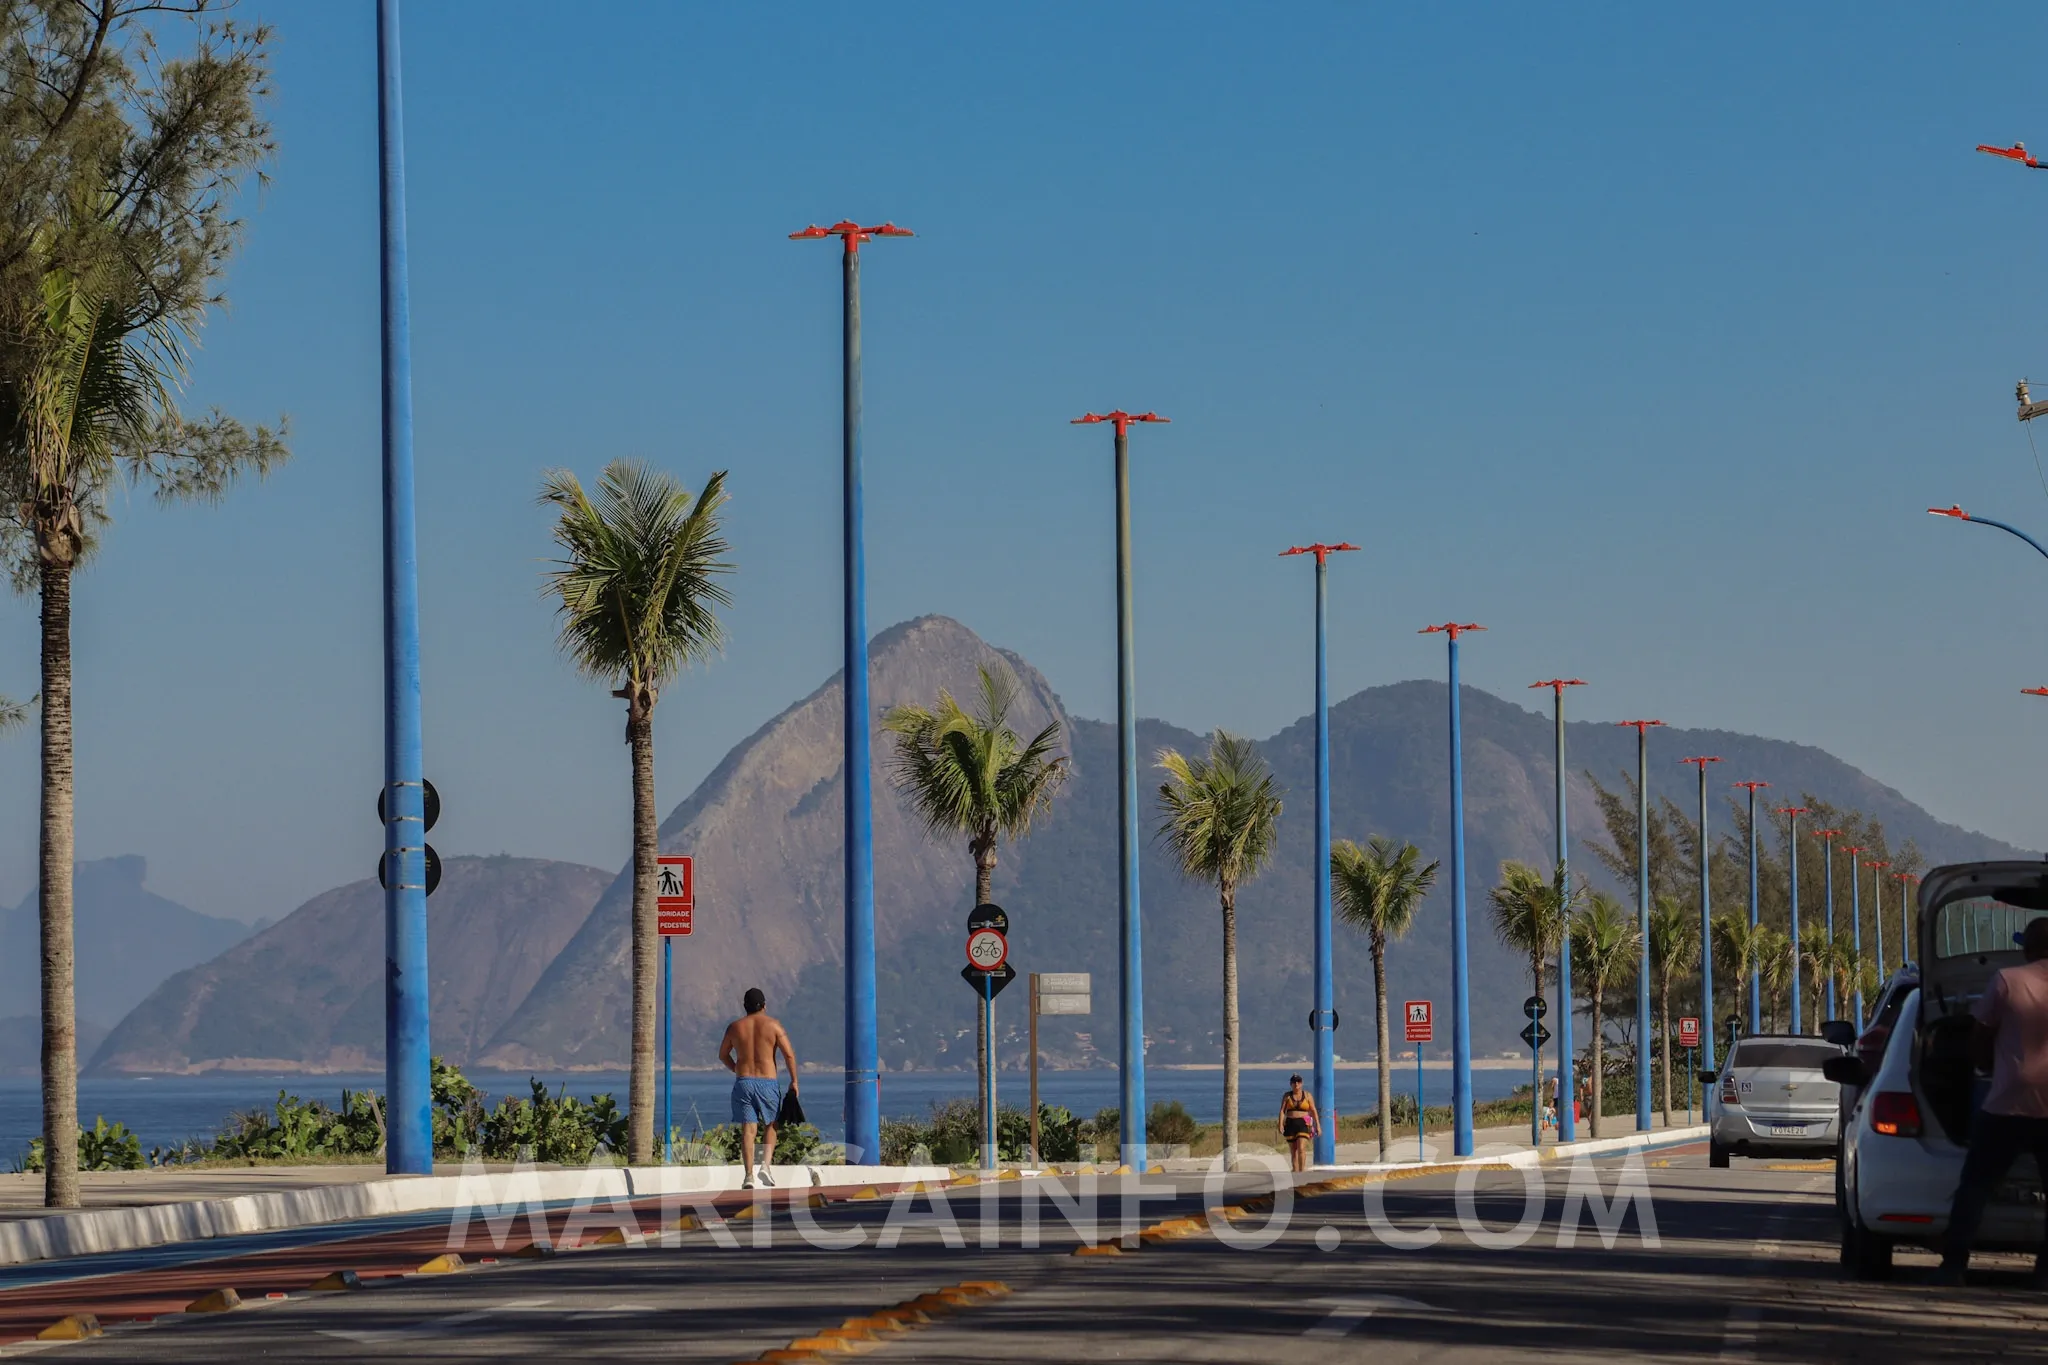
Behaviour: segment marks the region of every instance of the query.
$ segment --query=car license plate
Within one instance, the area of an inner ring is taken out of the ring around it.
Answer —
[[[2041,1205],[2044,1201],[2044,1193],[2041,1186],[2025,1181],[2008,1181],[1998,1187],[1995,1198],[1997,1203],[2020,1205]]]
[[[1777,1137],[1802,1137],[1806,1135],[1808,1126],[1804,1124],[1771,1124],[1770,1129],[1770,1136]]]

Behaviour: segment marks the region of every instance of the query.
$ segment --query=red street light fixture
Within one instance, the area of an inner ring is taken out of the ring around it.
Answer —
[[[2043,169],[2043,165],[2027,152],[2023,142],[2016,142],[2010,147],[2001,147],[1979,143],[1975,148],[1976,151],[2016,161],[2031,169]]]
[[[2034,688],[2025,688],[2021,689],[2022,694],[2048,697],[2048,687],[2038,687]]]
[[[1979,515],[1970,514],[1958,505],[1953,504],[1947,508],[1931,507],[1927,509],[1929,514],[1993,527],[2007,532],[2023,540],[2044,556],[2048,558],[2048,548],[2029,534],[2007,523]],[[2040,405],[2042,411],[2048,411],[2048,401]],[[2023,409],[2022,420],[2026,420],[2030,414]]]
[[[1315,543],[1305,546],[1294,546],[1279,553],[1279,557],[1313,553],[1319,565],[1324,564],[1329,553],[1347,551],[1359,551],[1361,547],[1345,542],[1334,544]]]
[[[1071,419],[1070,424],[1094,424],[1107,421],[1114,423],[1116,435],[1123,438],[1127,433],[1129,424],[1134,422],[1155,423],[1170,423],[1171,419],[1163,417],[1152,411],[1134,415],[1117,409],[1104,414],[1088,413],[1079,418]]]
[[[856,253],[861,243],[877,237],[910,237],[916,235],[910,230],[901,228],[888,221],[880,225],[863,227],[849,220],[843,220],[828,227],[811,225],[802,230],[789,234],[789,240],[821,239],[836,236],[841,238],[848,253]]]

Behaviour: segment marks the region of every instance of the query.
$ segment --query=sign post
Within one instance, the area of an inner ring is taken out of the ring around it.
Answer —
[[[1416,1094],[1418,1138],[1418,1160],[1426,1160],[1426,1150],[1424,1145],[1425,1111],[1423,1079],[1424,1045],[1433,1040],[1432,1005],[1429,1001],[1404,1001],[1406,1040],[1416,1044],[1417,1074]]]
[[[1085,1015],[1091,1013],[1091,977],[1089,973],[1032,973],[1030,979],[1029,1036],[1029,1136],[1031,1164],[1035,1167],[1041,1163],[1038,1073],[1039,1068],[1038,1021],[1040,1014]]]
[[[966,964],[962,974],[981,998],[981,1033],[985,1040],[981,1092],[983,1127],[983,1169],[995,1170],[998,1156],[996,1081],[996,1038],[993,1009],[994,996],[1017,974],[1007,963],[1008,914],[995,904],[989,903],[976,906],[967,919]]]
[[[1678,1042],[1686,1052],[1687,1064],[1687,1123],[1691,1124],[1693,1117],[1693,1088],[1694,1054],[1701,1041],[1700,1018],[1687,1016],[1678,1020]]]
[[[1542,1097],[1543,1079],[1541,1045],[1549,1037],[1540,1022],[1547,1012],[1547,1001],[1539,994],[1526,998],[1523,1006],[1526,1017],[1532,1022],[1523,1035],[1529,1041],[1532,1052],[1532,1121],[1531,1135],[1532,1148],[1540,1147],[1542,1140]]]
[[[694,903],[693,857],[686,855],[658,855],[657,906],[658,927],[663,949],[662,991],[663,1071],[662,1148],[664,1163],[673,1162],[672,1045],[672,939],[691,934]]]

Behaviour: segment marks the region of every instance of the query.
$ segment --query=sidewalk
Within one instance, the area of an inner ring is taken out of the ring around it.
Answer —
[[[1447,1126],[1424,1133],[1420,1152],[1415,1134],[1396,1137],[1384,1155],[1376,1141],[1338,1144],[1335,1159],[1341,1165],[1449,1160],[1452,1156],[1452,1133]],[[1474,1130],[1474,1155],[1482,1156],[1526,1152],[1531,1148],[1528,1125],[1483,1128]],[[1603,1140],[1633,1136],[1638,1132],[1633,1115],[1603,1115],[1600,1135]],[[1652,1114],[1651,1134],[1670,1132],[1676,1137],[1705,1122],[1696,1109],[1690,1126],[1683,1111],[1674,1111],[1672,1128],[1666,1130],[1660,1115]],[[1568,1151],[1591,1140],[1591,1125],[1582,1119],[1578,1124],[1575,1143],[1558,1145],[1554,1131],[1544,1132],[1543,1152]]]

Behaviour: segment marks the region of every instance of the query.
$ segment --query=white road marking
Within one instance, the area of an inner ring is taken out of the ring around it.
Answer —
[[[1432,1311],[1429,1305],[1407,1298],[1392,1296],[1370,1296],[1357,1298],[1317,1300],[1317,1302],[1332,1305],[1332,1310],[1323,1322],[1306,1330],[1304,1335],[1311,1337],[1344,1337],[1368,1318],[1383,1309],[1400,1309]]]
[[[1719,1359],[1733,1361],[1755,1359],[1762,1316],[1762,1308],[1755,1303],[1739,1302],[1730,1306]],[[1789,1204],[1770,1215],[1760,1235],[1751,1246],[1749,1257],[1752,1261],[1775,1259],[1783,1250],[1782,1227],[1797,1211],[1798,1205]],[[1814,1176],[1787,1193],[1797,1196],[1816,1192],[1828,1182],[1826,1178]]]

